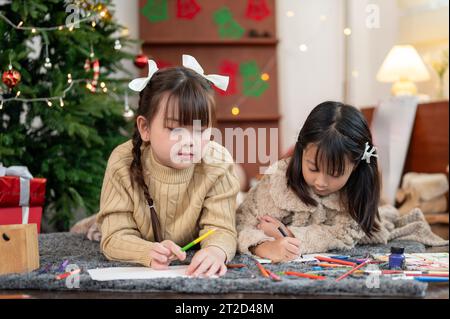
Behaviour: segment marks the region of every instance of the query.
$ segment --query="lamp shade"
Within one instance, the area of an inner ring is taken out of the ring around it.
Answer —
[[[413,46],[409,45],[396,45],[389,52],[377,74],[377,80],[381,82],[393,82],[405,80],[416,82],[425,81],[430,79],[429,73],[423,61]]]

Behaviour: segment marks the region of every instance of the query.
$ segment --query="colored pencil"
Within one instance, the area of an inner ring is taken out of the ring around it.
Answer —
[[[317,266],[329,268],[352,268],[352,266],[342,265],[326,263],[318,263]]]
[[[359,264],[359,265],[354,267],[354,268],[347,272],[343,275],[336,279],[336,281],[339,281],[345,278],[357,270],[361,268],[371,262],[370,261],[368,258],[364,263]]]
[[[281,277],[280,277],[271,271],[267,269],[266,270],[271,278],[276,281],[280,281],[282,280]]]
[[[284,272],[285,275],[294,276],[304,278],[319,280],[323,280],[327,278],[324,276],[308,274],[292,271],[288,271]]]
[[[232,269],[237,269],[247,267],[245,264],[227,264],[226,267]]]
[[[352,267],[356,266],[356,263],[352,262],[345,261],[337,259],[330,258],[322,256],[315,256],[313,257],[319,260],[319,261],[323,261],[333,263],[345,265],[352,266]]]
[[[255,261],[256,264],[263,276],[268,278],[270,277],[268,272],[267,271],[258,261]]]
[[[282,227],[280,227],[282,226],[278,227],[279,232],[284,236],[282,237],[288,237],[288,235]]]
[[[64,279],[72,275],[80,273],[81,270],[80,269],[76,269],[76,270],[69,272],[68,272],[55,276],[55,279],[59,280]]]
[[[449,278],[447,277],[414,277],[415,280],[423,282],[448,282],[449,280]]]
[[[214,232],[217,229],[211,229],[206,233],[196,239],[182,248],[181,250],[184,252],[201,241],[203,240]]]

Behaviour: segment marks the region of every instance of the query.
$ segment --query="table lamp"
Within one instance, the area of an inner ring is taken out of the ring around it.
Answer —
[[[414,82],[426,81],[430,79],[429,73],[423,61],[413,46],[409,45],[396,45],[389,52],[377,74],[377,80],[381,82],[393,82],[391,93],[396,96],[403,95],[417,95],[417,88]]]

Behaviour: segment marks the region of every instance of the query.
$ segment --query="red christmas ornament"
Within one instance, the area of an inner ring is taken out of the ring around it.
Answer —
[[[265,0],[249,0],[247,6],[246,12],[246,16],[248,19],[252,19],[258,21],[260,21],[270,16],[271,12],[268,5]]]
[[[227,90],[225,91],[218,89],[214,86],[213,87],[215,88],[216,92],[222,96],[229,96],[238,93],[237,84],[237,78],[239,69],[239,65],[236,63],[232,61],[228,60],[224,60],[219,67],[219,74],[227,76],[229,76],[229,82]]]
[[[147,66],[148,62],[148,57],[146,55],[142,54],[139,54],[135,57],[134,62],[135,66],[142,69],[143,68]]]
[[[4,72],[2,76],[2,82],[11,89],[15,87],[20,81],[21,79],[21,75],[19,71],[12,69],[9,70]]]
[[[177,0],[177,18],[190,19],[190,20],[194,18],[198,13],[201,9],[201,7],[197,4],[195,0]]]

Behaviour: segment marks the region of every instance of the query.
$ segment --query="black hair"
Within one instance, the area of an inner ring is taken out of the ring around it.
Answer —
[[[363,115],[358,109],[352,106],[338,102],[327,101],[320,104],[314,108],[307,118],[298,136],[293,155],[290,159],[286,173],[287,184],[302,201],[308,205],[317,206],[317,202],[311,197],[310,190],[303,176],[302,169],[302,162],[303,152],[310,143],[315,144],[317,148],[315,163],[320,163],[326,168],[327,174],[335,176],[342,176],[346,169],[346,160],[355,164],[354,168],[346,184],[341,190],[341,202],[347,209],[352,218],[357,222],[365,233],[371,238],[373,232],[379,230],[378,218],[379,219],[378,207],[380,199],[381,179],[379,175],[378,162],[375,157],[370,157],[370,164],[362,160],[367,142],[371,148],[373,145],[371,132]]]

